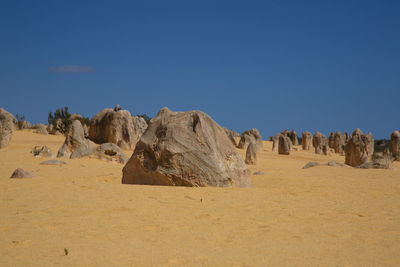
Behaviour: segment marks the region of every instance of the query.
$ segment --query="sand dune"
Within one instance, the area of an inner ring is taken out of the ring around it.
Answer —
[[[400,266],[400,163],[396,161],[392,170],[370,170],[341,167],[320,166],[308,169],[301,169],[309,161],[327,162],[333,159],[344,163],[344,157],[337,155],[323,156],[307,151],[295,151],[288,157],[271,152],[271,142],[264,142],[264,149],[258,156],[258,165],[249,167],[251,171],[263,171],[265,175],[252,175],[253,188],[199,188],[121,185],[122,165],[90,158],[76,159],[64,159],[70,164],[61,166],[39,165],[46,158],[34,158],[29,152],[36,145],[46,145],[56,152],[63,142],[63,136],[43,136],[26,130],[15,132],[11,144],[0,151],[0,266],[272,266]],[[37,174],[39,178],[21,179],[8,179],[17,166]],[[65,255],[65,247],[69,253]]]

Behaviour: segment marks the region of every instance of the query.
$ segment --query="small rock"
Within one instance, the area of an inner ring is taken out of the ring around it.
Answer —
[[[17,168],[13,173],[10,178],[32,178],[36,177],[36,175],[28,171],[26,171],[20,168]]]
[[[266,174],[262,171],[257,171],[252,174],[254,175],[262,175]]]
[[[303,168],[304,169],[313,167],[318,166],[322,165],[321,164],[317,162],[310,162],[306,164]]]
[[[68,164],[68,163],[63,161],[57,160],[50,160],[42,162],[41,161],[40,165],[61,165]]]

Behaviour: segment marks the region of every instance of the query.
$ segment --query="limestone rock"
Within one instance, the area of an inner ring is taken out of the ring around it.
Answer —
[[[98,146],[95,153],[92,155],[95,157],[102,160],[110,161],[114,161],[119,163],[126,164],[129,158],[128,157],[118,146],[112,143],[105,143]]]
[[[278,153],[281,154],[285,155],[289,155],[291,150],[291,141],[289,137],[283,134],[282,133],[279,137]]]
[[[278,151],[279,143],[279,135],[277,135],[272,137],[271,138],[273,143],[272,146],[272,150],[273,152]]]
[[[68,164],[67,162],[58,160],[46,160],[48,161],[44,161],[39,164],[41,165],[64,165]]]
[[[34,127],[35,131],[33,132],[36,133],[46,135],[48,135],[47,126],[43,124],[36,124]]]
[[[242,187],[250,187],[250,180],[247,168],[243,159],[232,144],[222,127],[206,114],[200,111],[173,112],[167,108],[162,108],[156,117],[152,119],[150,125],[137,144],[133,154],[123,169],[122,184],[137,184],[183,186],[210,186],[227,187],[231,186]]]
[[[391,137],[389,147],[390,151],[392,154],[393,158],[400,161],[400,132],[398,131],[394,131],[391,135]]]
[[[315,153],[318,154],[324,154],[324,147],[327,143],[327,138],[322,133],[318,132],[316,132],[313,137],[313,145],[315,149]]]
[[[16,120],[12,114],[8,112],[4,109],[0,108],[0,149],[5,147],[8,146],[12,138],[13,131],[15,127]]]
[[[82,125],[79,120],[74,120],[68,132],[64,143],[58,152],[57,157],[63,157],[78,158],[90,155],[94,153],[96,149],[96,144],[89,140],[84,137],[84,131]]]
[[[53,156],[52,152],[50,148],[46,146],[36,146],[32,149],[31,153],[36,157],[51,157]]]
[[[360,129],[356,129],[352,134],[351,138],[348,142],[345,147],[345,163],[351,166],[356,167],[370,160],[372,156],[374,149],[374,140],[372,134],[365,135]]]
[[[262,142],[262,137],[260,132],[255,128],[252,129],[244,132],[243,132],[240,139],[238,146],[238,148],[243,149],[247,148],[248,145],[252,142],[256,144],[257,150],[257,151],[261,150],[263,145]]]
[[[236,143],[235,137],[239,137],[241,135],[237,135],[239,134],[227,128],[224,128],[225,131],[228,137],[234,146],[237,146],[237,141]]]
[[[291,130],[289,133],[289,137],[291,141],[293,146],[298,146],[299,144],[298,139],[298,135],[296,131],[295,130]]]
[[[133,149],[141,136],[147,128],[147,124],[144,118],[132,116],[130,112],[119,108],[113,109],[105,109],[92,118],[89,130],[89,138],[93,141],[100,144],[105,143],[113,143],[124,149]]]
[[[310,150],[312,146],[312,142],[313,138],[311,133],[308,131],[306,131],[302,133],[302,149],[305,150]]]
[[[252,142],[252,143],[249,144],[246,151],[246,156],[245,163],[251,165],[255,165],[257,160],[257,154],[256,156],[257,150],[256,144]]]
[[[20,168],[17,168],[12,174],[10,178],[33,178],[37,176],[31,172],[24,170]]]

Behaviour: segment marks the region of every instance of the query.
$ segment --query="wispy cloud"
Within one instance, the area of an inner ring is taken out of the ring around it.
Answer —
[[[49,72],[66,73],[79,73],[92,72],[96,71],[90,66],[72,65],[62,65],[58,66],[53,66],[49,68]]]

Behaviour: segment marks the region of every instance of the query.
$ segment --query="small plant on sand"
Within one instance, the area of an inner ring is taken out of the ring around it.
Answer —
[[[64,253],[66,257],[69,253],[68,249],[66,248],[64,248]]]

